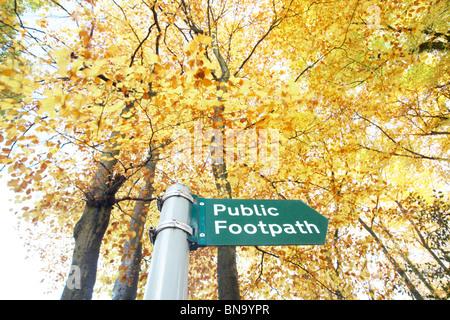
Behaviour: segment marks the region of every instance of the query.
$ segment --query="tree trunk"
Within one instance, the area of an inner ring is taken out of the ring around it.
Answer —
[[[218,246],[218,296],[219,300],[240,300],[240,296],[238,279],[238,275],[236,265],[236,247],[232,246]]]
[[[87,199],[84,211],[80,219],[75,225],[73,234],[75,241],[75,245],[71,265],[71,270],[62,294],[61,300],[90,300],[92,296],[96,278],[98,257],[102,240],[108,226],[112,208],[115,202],[115,195],[125,180],[125,177],[121,175],[113,176],[112,169],[117,162],[115,158],[119,152],[115,143],[104,151],[93,182],[90,191],[85,193]],[[114,139],[119,133],[113,132],[110,137]]]
[[[389,231],[386,227],[380,225],[383,231],[387,234],[394,245],[397,251],[403,259],[410,269],[422,282],[427,288],[434,297],[439,298],[440,298],[436,291],[429,281],[424,276],[421,271],[419,271],[415,264],[410,260],[407,254],[403,251],[401,247],[397,242],[393,235]]]
[[[64,300],[90,300],[92,297],[93,289],[95,284],[97,268],[97,264],[101,243],[109,222],[109,218],[112,206],[107,205],[103,206],[98,206],[94,205],[86,205],[82,217],[76,225],[74,230],[75,246],[73,254],[71,270],[75,273],[69,276],[69,281],[75,281],[75,284],[70,282],[66,283],[61,299]],[[79,276],[75,270],[79,270]]]
[[[409,278],[406,273],[400,266],[395,259],[389,252],[387,248],[384,245],[381,240],[376,234],[371,227],[369,227],[360,217],[358,220],[362,225],[372,236],[380,246],[384,253],[388,259],[392,264],[397,272],[405,283],[408,289],[413,297],[418,300],[423,300],[423,296],[420,294],[415,286]]]
[[[218,192],[220,197],[227,198],[231,198],[231,187],[227,177],[227,169],[223,159],[224,149],[223,138],[225,131],[225,125],[223,113],[225,107],[222,96],[226,91],[226,86],[230,76],[230,71],[228,67],[227,62],[222,55],[217,40],[217,27],[209,31],[212,38],[212,49],[215,56],[220,67],[221,73],[220,78],[214,75],[214,79],[219,82],[217,89],[219,105],[214,108],[213,127],[219,130],[220,134],[219,137],[213,137],[211,141],[211,154],[213,174]],[[236,263],[236,251],[235,247],[220,247],[218,249],[218,295],[220,300],[240,300],[238,278]],[[188,13],[188,8],[184,2],[182,8],[186,15],[186,21],[193,32],[197,34],[205,34],[205,32],[199,29],[191,19]],[[221,154],[214,153],[221,148]],[[209,2],[207,12],[210,13]],[[216,142],[216,138],[223,139]]]
[[[120,269],[126,271],[120,271],[114,285],[112,299],[115,300],[135,300],[137,295],[137,291],[140,269],[140,265],[142,258],[142,239],[144,232],[144,226],[150,202],[154,191],[153,184],[158,154],[154,153],[150,149],[150,154],[145,166],[147,172],[145,175],[145,183],[140,192],[139,199],[143,199],[143,201],[137,200],[133,210],[133,215],[130,221],[130,229],[132,233],[135,232],[136,236],[124,243],[124,255],[126,256],[122,261]]]
[[[240,296],[237,270],[236,265],[236,247],[232,246],[218,246],[218,266],[217,270],[218,284],[218,296],[219,300],[240,300]],[[217,189],[220,197],[225,198],[232,198],[231,193],[231,186],[227,178],[228,176],[226,165],[223,160],[223,157],[217,156],[214,152],[217,150],[215,144],[217,143],[223,147],[223,141],[216,141],[214,136],[212,140],[211,157],[213,162],[212,167]],[[223,127],[222,130],[223,135]]]

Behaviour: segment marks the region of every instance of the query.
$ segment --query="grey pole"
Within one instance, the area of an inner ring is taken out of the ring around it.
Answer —
[[[188,187],[182,184],[174,184],[169,187],[162,198],[162,204],[160,220],[157,228],[153,231],[154,241],[154,248],[149,269],[147,282],[144,295],[144,300],[187,300],[189,253],[189,244],[187,238],[188,234],[193,232],[189,225],[191,205],[193,199],[190,191]]]

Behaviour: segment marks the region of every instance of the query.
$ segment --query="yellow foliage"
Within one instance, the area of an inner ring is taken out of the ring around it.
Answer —
[[[395,269],[384,256],[379,244],[361,225],[360,221],[381,221],[395,229],[406,246],[416,247],[414,232],[404,216],[389,213],[412,192],[425,193],[448,184],[449,79],[444,67],[448,61],[448,49],[419,51],[422,44],[432,41],[445,41],[444,14],[448,8],[442,1],[370,1],[370,5],[356,0],[335,2],[301,1],[193,1],[159,1],[155,7],[144,1],[115,2],[100,0],[90,1],[92,9],[77,6],[71,18],[78,28],[64,27],[53,29],[44,21],[39,25],[46,40],[38,43],[44,49],[31,70],[26,64],[7,59],[0,68],[2,166],[11,176],[8,186],[26,198],[33,194],[46,195],[25,214],[41,224],[49,216],[59,221],[53,232],[69,233],[79,217],[97,169],[112,164],[105,181],[121,175],[128,178],[115,198],[139,199],[150,151],[159,159],[152,181],[153,195],[158,195],[175,181],[187,184],[194,194],[216,198],[219,194],[214,177],[211,153],[211,133],[239,132],[254,129],[259,134],[273,130],[279,134],[269,149],[279,152],[277,158],[253,163],[236,161],[227,165],[227,178],[233,197],[302,200],[331,220],[327,245],[320,247],[239,248],[238,266],[242,297],[252,299],[326,299],[372,297],[385,299],[395,297],[394,286],[405,286],[400,277],[381,277],[382,290],[367,286],[376,274],[395,274]],[[121,282],[129,281],[119,267],[124,239],[142,235],[142,231],[130,231],[129,220],[137,201],[123,200],[113,211],[109,232],[105,236],[103,260],[112,262],[98,278],[104,287],[113,282],[119,269]],[[194,299],[216,299],[215,248],[204,248],[192,253],[190,272],[190,297]],[[159,214],[152,203],[142,223],[156,226]],[[152,248],[144,235],[144,251],[148,260]],[[395,247],[388,247],[396,258],[402,256]],[[260,156],[264,145],[261,141],[256,148]],[[30,42],[29,33],[20,35]]]

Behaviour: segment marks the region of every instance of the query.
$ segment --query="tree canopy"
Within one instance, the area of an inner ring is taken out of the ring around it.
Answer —
[[[216,0],[195,1],[181,0],[80,0],[45,2],[40,9],[41,15],[33,26],[18,11],[13,15],[2,14],[2,25],[19,30],[15,38],[4,32],[10,47],[23,46],[23,54],[32,64],[6,58],[0,67],[1,113],[1,171],[10,177],[8,184],[24,202],[37,197],[37,203],[23,208],[23,218],[51,230],[55,241],[73,233],[78,242],[88,229],[104,229],[95,241],[100,260],[90,270],[97,292],[109,292],[118,298],[125,287],[133,287],[130,297],[142,297],[152,248],[145,231],[157,224],[159,215],[154,198],[175,182],[185,183],[194,194],[212,198],[301,199],[331,221],[325,246],[236,247],[239,294],[242,299],[391,299],[402,293],[416,299],[449,299],[449,215],[450,78],[448,74],[450,25],[448,1],[436,0],[377,1],[373,0],[324,1],[269,0],[259,1]],[[191,299],[217,299],[217,249],[209,246],[191,252],[189,295]],[[236,145],[223,143],[233,132],[261,132],[254,148],[268,157],[253,161],[248,141],[245,162],[224,156]],[[53,250],[45,254],[59,290],[63,288],[69,268],[69,253]],[[102,207],[102,226],[87,219],[90,209]],[[1,6],[18,2],[3,1]],[[74,250],[72,262],[78,261]]]

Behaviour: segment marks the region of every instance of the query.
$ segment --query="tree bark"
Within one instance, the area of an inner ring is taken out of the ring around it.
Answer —
[[[424,300],[423,296],[419,293],[415,286],[409,278],[404,270],[400,266],[395,259],[389,252],[387,248],[384,245],[381,240],[376,234],[371,227],[370,227],[360,218],[357,219],[362,225],[376,241],[380,246],[384,253],[388,259],[392,264],[397,272],[405,283],[408,289],[413,297],[418,300]]]
[[[112,300],[135,300],[137,295],[137,289],[139,280],[140,266],[142,258],[142,239],[144,232],[144,226],[147,215],[149,203],[154,191],[153,185],[158,153],[152,153],[152,146],[149,152],[149,157],[144,167],[147,171],[145,175],[145,182],[139,194],[139,199],[145,199],[136,201],[133,211],[133,215],[130,221],[130,229],[132,233],[135,232],[136,236],[124,243],[124,254],[126,257],[122,260],[120,269],[125,271],[119,274],[114,284]]]
[[[218,249],[217,275],[218,279],[218,296],[219,300],[240,300],[240,296],[237,270],[236,265],[236,247],[232,246],[219,246]],[[217,189],[220,197],[225,198],[232,198],[231,193],[231,186],[227,178],[228,176],[226,165],[223,159],[223,157],[215,155],[216,148],[214,145],[211,149],[211,157],[213,162],[212,167]],[[218,143],[223,147],[222,141],[215,141],[215,137],[212,138],[212,145]],[[223,127],[222,130],[222,137],[223,135]]]
[[[93,181],[90,191],[85,193],[87,199],[84,211],[80,219],[75,225],[73,234],[75,241],[75,245],[70,270],[74,272],[69,275],[60,300],[90,300],[92,296],[96,278],[98,257],[102,240],[108,226],[112,208],[115,202],[115,195],[124,182],[126,177],[119,175],[113,176],[112,169],[117,162],[115,158],[119,152],[115,143],[114,143],[102,153],[102,157]],[[120,133],[112,132],[111,139],[115,138]]]
[[[240,300],[240,296],[238,279],[238,275],[236,265],[236,247],[232,246],[218,246],[218,296],[219,300]]]
[[[97,269],[97,263],[101,244],[103,237],[108,225],[112,205],[98,206],[94,204],[92,205],[86,205],[82,217],[76,225],[74,230],[75,246],[72,261],[72,265],[71,270],[76,270],[73,268],[79,268],[79,279],[74,279],[75,283],[70,285],[66,284],[60,300],[90,300],[92,297],[93,289],[95,284]],[[69,277],[77,276],[75,273]]]
[[[217,275],[218,279],[218,296],[219,300],[240,300],[240,296],[237,270],[236,265],[236,246],[219,246],[218,249]],[[231,186],[227,179],[228,174],[227,173],[226,164],[222,162],[222,163],[217,159],[214,160],[214,155],[212,152],[213,164],[213,174],[216,182],[216,186],[219,192],[219,196],[223,198],[231,198]]]
[[[394,245],[397,251],[411,270],[422,282],[427,288],[433,296],[439,298],[439,296],[434,288],[431,284],[425,277],[422,273],[423,272],[419,271],[415,264],[410,260],[408,256],[402,249],[400,245],[399,245],[394,237],[385,226],[380,226],[385,233],[387,234]]]
[[[235,247],[218,247],[218,295],[220,300],[240,300],[239,290],[238,277],[236,266],[236,251]],[[199,28],[190,17],[188,5],[183,1],[181,8],[184,12],[186,19],[185,21],[191,30],[196,34],[207,34],[212,37],[212,49],[220,68],[221,72],[220,78],[213,74],[215,80],[219,81],[218,91],[226,92],[226,85],[230,77],[230,71],[227,62],[221,54],[217,38],[217,25],[211,28],[211,11],[209,1],[206,9],[208,21],[210,28],[209,32],[207,33]],[[223,141],[216,141],[214,136],[211,142],[213,146],[211,154],[213,173],[219,195],[225,198],[231,198],[231,187],[227,179],[227,171],[226,166],[223,160],[223,155],[217,155],[213,153],[217,150],[217,145],[223,149]],[[224,106],[221,95],[216,97],[221,104],[214,109],[213,126],[220,131],[223,138],[225,126],[223,115]],[[242,68],[246,59],[241,66]]]

